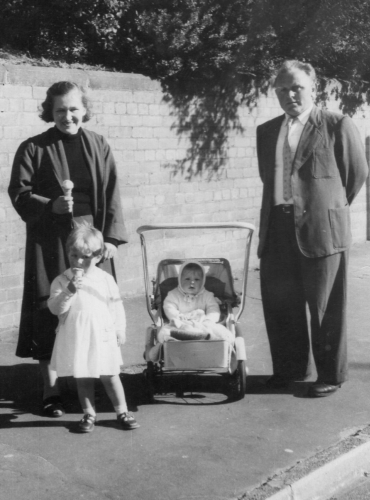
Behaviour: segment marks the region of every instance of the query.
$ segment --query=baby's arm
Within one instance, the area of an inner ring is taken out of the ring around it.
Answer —
[[[47,302],[48,307],[53,314],[57,315],[61,315],[65,313],[70,309],[73,299],[75,295],[75,292],[71,291],[69,287],[70,283],[67,278],[62,275],[54,279],[51,285],[50,296]]]
[[[170,292],[167,296],[163,304],[163,309],[166,316],[169,320],[174,320],[179,318],[180,317],[180,313],[178,304],[176,300],[176,297]]]
[[[206,299],[206,303],[205,308],[206,318],[214,323],[217,323],[220,319],[220,309],[216,299],[213,293],[212,292],[208,292]]]

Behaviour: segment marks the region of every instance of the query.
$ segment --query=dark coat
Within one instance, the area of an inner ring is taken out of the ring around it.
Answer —
[[[301,137],[293,164],[291,177],[297,242],[303,255],[311,258],[327,256],[346,250],[350,246],[351,239],[349,206],[361,188],[368,174],[368,168],[364,148],[357,129],[351,118],[339,114],[321,110],[314,106]],[[261,213],[258,254],[260,258],[266,245],[271,209],[273,205],[275,157],[277,141],[284,114],[257,127],[257,150],[260,174],[264,187]]]
[[[57,322],[57,317],[51,314],[46,305],[52,280],[69,267],[65,247],[65,243],[72,226],[70,215],[56,215],[51,212],[53,200],[63,195],[62,182],[70,177],[62,141],[58,139],[55,128],[50,128],[45,132],[22,143],[18,149],[15,157],[8,191],[14,207],[26,225],[26,246],[24,287],[19,338],[16,354],[21,357],[33,357],[37,359],[48,359],[51,355]],[[92,208],[94,226],[102,232],[105,240],[114,239],[119,245],[128,241],[122,213],[116,168],[111,150],[106,140],[96,133],[83,129],[81,136],[83,152],[91,174],[93,185]]]

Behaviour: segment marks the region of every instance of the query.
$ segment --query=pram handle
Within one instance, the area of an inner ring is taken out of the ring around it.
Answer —
[[[232,228],[239,229],[248,229],[253,232],[255,231],[255,227],[252,223],[236,222],[212,223],[214,222],[203,223],[165,223],[158,225],[144,225],[139,227],[136,232],[139,234],[141,234],[148,231],[166,229],[212,229],[216,228],[223,229],[228,229]]]

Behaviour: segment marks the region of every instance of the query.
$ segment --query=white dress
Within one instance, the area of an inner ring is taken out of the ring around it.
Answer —
[[[120,373],[120,367],[123,363],[120,348],[117,343],[117,331],[121,332],[124,337],[126,326],[126,319],[118,287],[111,275],[96,267],[86,274],[83,287],[74,294],[70,293],[67,288],[73,272],[69,269],[53,281],[48,306],[52,313],[59,315],[59,323],[51,361],[51,368],[55,370],[59,377],[66,376],[72,376],[76,378],[98,378],[102,375],[116,375]]]

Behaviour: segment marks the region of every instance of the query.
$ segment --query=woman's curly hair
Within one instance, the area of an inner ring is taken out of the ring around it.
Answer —
[[[46,97],[45,101],[41,105],[43,110],[39,116],[44,121],[48,123],[54,122],[53,114],[54,98],[58,96],[63,96],[74,90],[78,90],[81,95],[81,99],[82,103],[86,110],[86,113],[82,121],[86,122],[91,119],[92,115],[92,105],[90,100],[87,95],[85,90],[77,84],[73,82],[67,81],[61,81],[53,84],[47,91]]]

